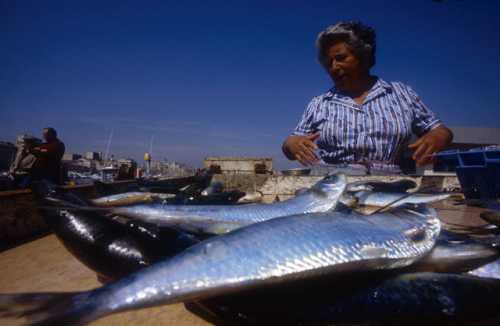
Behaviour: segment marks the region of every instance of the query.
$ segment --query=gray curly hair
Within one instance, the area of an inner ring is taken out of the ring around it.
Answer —
[[[334,43],[341,42],[345,42],[350,49],[361,62],[367,64],[368,69],[375,65],[376,35],[375,30],[359,22],[340,22],[338,23],[327,27],[326,29],[319,33],[316,42],[316,46],[318,50],[318,59],[322,66],[328,70],[330,64],[328,54],[328,50]]]

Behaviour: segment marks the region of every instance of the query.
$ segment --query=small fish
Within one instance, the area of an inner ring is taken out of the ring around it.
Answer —
[[[213,175],[207,173],[207,174],[196,176],[183,177],[173,178],[161,180],[138,180],[138,186],[142,189],[149,192],[160,193],[169,193],[173,194],[184,193],[198,193],[209,185]]]
[[[226,234],[208,239],[185,250],[171,258],[153,265],[109,285],[93,290],[76,293],[10,294],[0,294],[0,314],[5,315],[25,315],[33,325],[52,324],[83,324],[113,313],[158,305],[197,300],[275,284],[284,284],[334,274],[344,275],[357,271],[368,271],[400,268],[413,263],[431,250],[440,231],[440,223],[435,210],[420,207],[415,210],[397,209],[387,213],[379,213],[368,217],[354,213],[349,214],[337,212],[317,213],[280,217],[247,226]]]
[[[351,192],[355,192],[365,190],[376,192],[387,192],[404,193],[411,189],[416,187],[415,181],[407,179],[397,180],[399,181],[387,182],[375,180],[361,180],[349,183],[347,187],[346,191]]]
[[[409,204],[417,205],[422,204],[431,203],[443,200],[451,196],[449,194],[432,194],[410,193],[379,192],[366,191],[358,191],[351,195],[345,194],[340,201],[349,207],[358,206],[366,206],[374,208],[380,208],[382,207],[393,208]]]
[[[169,199],[176,197],[172,194],[166,194],[146,192],[127,192],[125,193],[117,194],[98,198],[90,200],[91,203],[96,206],[103,207],[122,206],[143,203],[151,203],[157,201]]]

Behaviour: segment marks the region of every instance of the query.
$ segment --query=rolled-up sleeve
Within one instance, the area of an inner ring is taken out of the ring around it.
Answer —
[[[311,100],[303,114],[300,120],[295,129],[292,133],[294,135],[303,135],[308,134],[313,132],[312,128],[313,124],[316,120],[318,113],[321,97],[316,97]]]
[[[442,124],[442,123],[436,116],[434,112],[427,108],[427,107],[416,93],[409,87],[407,87],[411,107],[413,111],[412,131],[418,136],[420,136],[424,134],[430,130]]]

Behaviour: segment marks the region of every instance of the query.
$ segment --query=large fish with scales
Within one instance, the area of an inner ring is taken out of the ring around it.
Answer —
[[[282,217],[247,226],[224,235],[208,239],[185,250],[172,258],[141,270],[116,282],[94,290],[77,293],[15,294],[1,294],[0,299],[0,311],[3,316],[24,315],[35,325],[70,324],[83,324],[113,313],[158,305],[202,299],[274,284],[280,284],[330,275],[361,271],[392,269],[410,265],[432,249],[440,230],[440,223],[434,210],[423,207],[416,210],[400,209],[367,217],[356,213],[347,214],[339,212],[315,213]]]

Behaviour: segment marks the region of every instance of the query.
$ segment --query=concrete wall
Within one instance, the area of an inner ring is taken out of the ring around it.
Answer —
[[[213,176],[213,180],[221,182],[225,185],[225,190],[240,190],[248,193],[257,192],[262,193],[264,202],[272,202],[277,199],[282,201],[290,198],[294,196],[296,191],[303,188],[308,188],[323,178],[322,176],[301,176],[261,175],[223,174]],[[363,180],[377,180],[389,182],[404,179],[411,179],[415,181],[418,187],[427,191],[455,191],[460,189],[460,185],[456,176],[419,176],[415,177],[409,176],[347,176],[348,182]]]
[[[254,172],[257,164],[265,165],[265,171],[272,172],[272,159],[268,158],[260,158],[220,157],[209,157],[204,160],[204,167],[208,169],[213,165],[219,166],[222,172],[231,172],[252,173]]]

